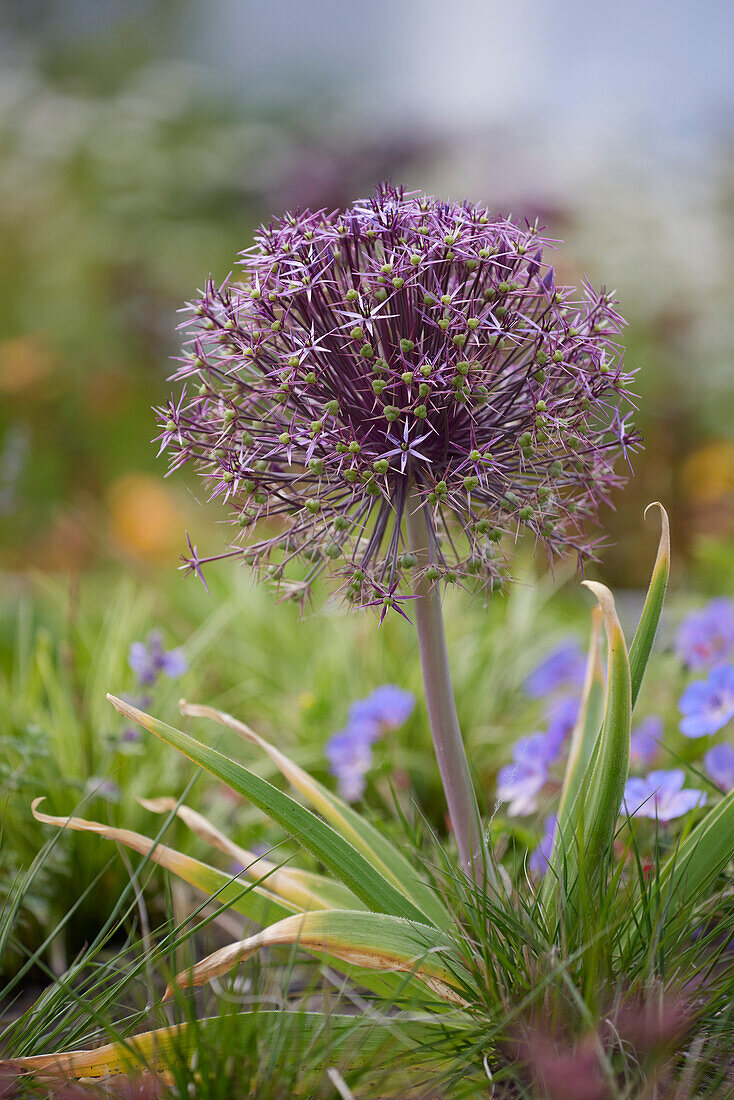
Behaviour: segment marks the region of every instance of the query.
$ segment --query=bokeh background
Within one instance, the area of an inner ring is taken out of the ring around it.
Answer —
[[[365,194],[382,178],[454,197],[487,200],[498,212],[541,218],[552,235],[566,240],[561,274],[616,287],[627,319],[628,360],[639,368],[640,426],[647,442],[633,483],[604,521],[616,546],[605,558],[605,576],[634,586],[645,579],[636,540],[643,503],[659,497],[672,511],[678,560],[719,580],[726,575],[734,490],[734,335],[732,225],[734,210],[734,76],[729,55],[734,21],[727,1],[621,0],[615,5],[536,0],[373,0],[368,4],[282,0],[6,0],[0,9],[0,566],[13,575],[32,569],[77,573],[120,561],[173,569],[187,526],[200,546],[219,548],[226,537],[183,477],[166,481],[150,441],[155,429],[149,406],[166,398],[178,307],[210,271],[223,278],[259,220],[298,203],[333,207]]]
[[[329,784],[325,742],[346,720],[349,703],[393,679],[417,696],[415,712],[399,735],[381,740],[369,778],[366,803],[386,822],[417,804],[440,833],[447,824],[425,719],[414,631],[396,616],[377,633],[374,616],[345,614],[328,603],[305,621],[230,563],[210,569],[208,591],[176,571],[187,528],[201,553],[218,553],[227,543],[227,526],[186,473],[165,479],[165,459],[155,459],[153,406],[168,398],[179,308],[211,273],[223,279],[261,220],[299,204],[335,207],[367,194],[381,178],[454,198],[487,201],[498,213],[540,219],[550,236],[565,239],[558,278],[616,287],[627,320],[627,356],[638,371],[639,418],[647,448],[635,460],[636,475],[602,519],[611,543],[596,574],[613,585],[625,629],[633,631],[655,548],[656,524],[641,524],[645,503],[660,498],[672,514],[675,574],[642,715],[660,714],[675,752],[698,752],[678,734],[677,687],[682,672],[670,646],[677,621],[709,596],[732,595],[734,568],[734,131],[733,10],[727,0],[618,0],[613,6],[570,0],[368,0],[0,0],[0,784],[4,843],[0,848],[0,915],[16,882],[24,882],[14,945],[0,962],[7,973],[74,907],[74,921],[54,940],[49,965],[58,972],[104,924],[128,881],[128,866],[91,837],[69,836],[34,863],[49,833],[28,816],[30,799],[45,794],[49,813],[72,812],[155,832],[136,795],[181,794],[192,773],[186,762],[126,727],[105,701],[105,691],[131,696],[167,722],[178,722],[177,697],[205,700],[241,716]],[[540,701],[527,698],[523,678],[569,633],[585,646],[590,601],[568,568],[551,577],[523,551],[519,583],[486,609],[454,593],[446,617],[460,719],[485,805],[493,806],[497,768],[508,761],[513,743],[545,721]],[[234,808],[221,788],[199,779],[195,803],[248,847],[282,841],[248,805]],[[182,645],[190,670],[141,694],[128,654],[155,629],[168,650]],[[502,811],[492,817],[498,835],[519,837],[518,859],[540,836]],[[152,880],[149,902],[154,915],[166,912],[162,893]]]

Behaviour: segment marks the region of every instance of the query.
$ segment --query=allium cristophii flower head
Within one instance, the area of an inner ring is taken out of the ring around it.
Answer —
[[[210,279],[201,297],[188,305],[188,347],[174,378],[187,381],[180,398],[159,411],[161,448],[169,451],[172,470],[192,461],[206,479],[211,497],[225,501],[240,529],[229,552],[270,573],[292,597],[304,599],[316,575],[327,567],[351,603],[396,606],[413,591],[417,562],[406,541],[405,512],[423,506],[429,528],[429,560],[419,565],[428,581],[464,583],[491,589],[502,576],[502,547],[527,529],[555,557],[572,551],[582,560],[594,551],[583,529],[622,478],[613,465],[639,441],[626,419],[628,374],[615,338],[623,324],[608,293],[557,287],[538,228],[494,217],[481,205],[444,202],[383,184],[373,197],[341,212],[296,211],[259,229],[254,246],[241,254],[241,275],[219,287]],[[193,550],[188,566],[198,572],[203,562]],[[292,580],[296,559],[307,562]]]

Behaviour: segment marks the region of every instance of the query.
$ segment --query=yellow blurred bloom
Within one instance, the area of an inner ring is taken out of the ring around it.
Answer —
[[[691,454],[686,460],[683,467],[683,479],[688,497],[696,503],[703,504],[714,503],[734,492],[734,443],[719,440],[707,444]]]
[[[117,479],[110,487],[108,497],[112,537],[121,548],[147,560],[154,561],[169,560],[180,549],[183,520],[179,507],[172,493],[156,478],[141,474],[130,474]]]
[[[52,353],[38,335],[30,335],[6,340],[0,346],[0,392],[7,394],[26,394],[33,390],[33,397],[48,396],[46,390],[36,388],[48,379],[53,363]]]

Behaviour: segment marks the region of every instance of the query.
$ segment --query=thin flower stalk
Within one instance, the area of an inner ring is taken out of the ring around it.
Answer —
[[[484,841],[480,816],[468,761],[459,725],[451,679],[440,593],[426,578],[425,569],[430,559],[430,524],[426,516],[424,504],[416,490],[409,493],[406,515],[410,549],[417,559],[414,612],[427,708],[434,747],[462,867],[476,879],[486,873],[493,881],[494,875]]]

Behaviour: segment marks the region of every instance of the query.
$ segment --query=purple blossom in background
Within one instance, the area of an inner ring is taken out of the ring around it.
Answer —
[[[734,601],[726,598],[718,598],[709,602],[703,609],[693,612],[682,621],[676,634],[675,643],[676,652],[682,661],[691,668],[703,668],[725,660],[734,653]]]
[[[131,644],[128,660],[130,667],[136,674],[141,685],[149,686],[155,683],[161,672],[171,678],[176,678],[186,672],[188,664],[182,648],[164,651],[161,632],[151,631],[146,642],[137,641]]]
[[[414,598],[416,569],[432,584],[457,583],[489,590],[504,577],[502,543],[509,547],[524,529],[555,558],[570,552],[583,561],[598,547],[585,528],[627,473],[614,470],[618,457],[635,449],[640,437],[619,412],[631,408],[619,336],[624,323],[611,296],[584,283],[582,291],[559,286],[544,251],[555,246],[532,226],[497,217],[480,204],[448,202],[385,184],[344,211],[302,210],[272,219],[257,232],[254,245],[240,254],[241,271],[219,287],[210,277],[201,296],[187,304],[187,345],[174,378],[184,383],[183,393],[158,410],[160,450],[168,452],[172,472],[190,461],[204,478],[210,495],[227,505],[237,529],[229,552],[274,578],[289,598],[306,601],[316,575],[327,569],[338,581],[343,598],[358,606],[400,607],[401,598]],[[405,548],[404,531],[409,492],[420,500],[429,530],[430,561],[420,565]],[[204,562],[193,549],[184,566],[199,575]],[[285,574],[300,556],[309,563],[298,577]],[[266,517],[273,521],[261,535],[256,531]],[[462,537],[443,537],[453,527]]]
[[[401,726],[411,714],[415,705],[415,698],[411,693],[391,684],[376,688],[366,699],[357,701],[350,707],[348,719],[350,724],[354,722],[374,722],[389,729]]]
[[[557,647],[527,677],[524,684],[525,691],[531,698],[540,698],[562,688],[578,688],[583,685],[585,673],[586,658],[577,640],[568,640]]]
[[[544,755],[545,749],[545,737],[540,733],[521,740],[515,747],[513,762],[499,769],[497,776],[497,797],[500,801],[509,803],[508,816],[527,816],[537,810],[537,797],[548,780],[548,766]]]
[[[628,779],[625,790],[623,804],[623,811],[631,816],[652,818],[664,823],[681,816],[695,808],[704,805],[707,797],[705,793],[696,789],[682,789],[686,773],[681,769],[652,771],[646,778],[634,777]]]
[[[547,748],[547,757],[550,763],[557,759],[560,754],[564,744],[573,731],[578,716],[580,705],[580,698],[573,696],[564,696],[551,701],[546,710],[548,725],[546,736]]]
[[[546,817],[544,824],[544,834],[540,842],[530,855],[528,861],[528,866],[531,872],[540,878],[545,874],[549,865],[553,847],[557,822],[556,814],[551,814]]]
[[[375,734],[375,726],[367,724],[347,728],[332,736],[327,743],[325,750],[331,772],[337,778],[339,794],[344,800],[350,802],[356,801],[363,795],[366,784],[365,777],[372,764],[372,745]]]
[[[656,715],[651,715],[640,722],[631,733],[631,760],[638,763],[649,764],[658,752],[663,738],[664,728],[662,719]]]
[[[712,747],[705,755],[703,761],[705,770],[714,783],[721,789],[727,792],[734,788],[734,747],[726,742]]]
[[[557,748],[554,740],[549,739],[548,734],[538,731],[517,741],[513,748],[513,762],[523,765],[539,760],[547,765],[553,762],[557,756]]]
[[[120,798],[120,789],[118,784],[112,780],[93,776],[88,779],[86,786],[86,790],[89,795],[102,798],[112,802],[119,802]]]
[[[375,689],[369,696],[352,704],[349,709],[347,728],[329,738],[325,750],[331,772],[337,780],[340,795],[345,801],[352,802],[357,800],[363,795],[366,784],[365,777],[372,764],[372,745],[384,731],[397,728],[405,722],[414,709],[415,699],[412,694],[394,685],[387,684]]]
[[[707,680],[694,682],[685,689],[679,701],[679,709],[684,716],[680,723],[680,731],[687,737],[696,738],[713,734],[722,729],[734,716],[734,665],[722,665],[712,670]]]

